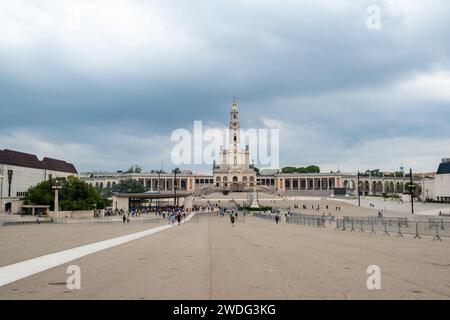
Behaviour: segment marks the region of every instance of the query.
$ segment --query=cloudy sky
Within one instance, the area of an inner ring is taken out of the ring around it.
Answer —
[[[243,128],[278,128],[280,132],[280,161],[282,166],[317,164],[324,170],[352,171],[373,168],[396,171],[402,164],[417,171],[435,171],[441,158],[450,156],[450,2],[446,0],[370,0],[310,0],[242,0],[238,1],[212,0],[144,0],[34,1],[0,1],[0,149],[8,148],[63,159],[74,163],[79,171],[127,169],[131,164],[139,164],[147,170],[172,167],[170,152],[175,143],[170,141],[171,132],[178,128],[192,129],[194,120],[202,120],[206,126],[227,127],[232,96],[238,97]],[[372,5],[380,9],[379,24],[374,13]],[[209,171],[201,166],[197,170]]]

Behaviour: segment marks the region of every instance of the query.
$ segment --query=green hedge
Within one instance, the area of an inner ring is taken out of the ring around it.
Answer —
[[[270,210],[271,212],[272,208],[273,207],[267,206],[262,206],[255,208],[253,208],[249,206],[240,206],[239,209],[242,210],[246,210],[251,212],[256,211],[265,211]]]

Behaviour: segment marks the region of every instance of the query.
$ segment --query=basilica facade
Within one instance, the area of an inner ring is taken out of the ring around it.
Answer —
[[[220,151],[220,163],[213,166],[213,176],[215,187],[221,190],[238,191],[247,191],[255,184],[256,178],[256,173],[253,167],[250,163],[250,154],[248,144],[244,150],[241,146],[241,136],[239,116],[238,105],[235,99],[233,99],[230,115],[229,136],[228,146],[226,148],[222,147]]]

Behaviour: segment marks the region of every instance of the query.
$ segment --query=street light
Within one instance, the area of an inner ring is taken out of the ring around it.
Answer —
[[[4,211],[3,202],[3,182],[4,176],[2,175],[0,175],[0,212],[3,212]]]
[[[54,211],[56,214],[56,218],[58,221],[59,217],[59,190],[63,188],[62,187],[59,180],[55,180],[55,184],[52,187],[52,188],[55,192],[54,205]]]
[[[177,169],[175,169],[174,172],[174,206],[177,207],[177,193],[176,195],[177,187]]]
[[[361,200],[360,187],[360,173],[358,170],[357,177],[357,185],[358,201],[358,205],[360,208],[361,204]]]
[[[413,183],[413,176],[412,169],[410,169],[410,188],[411,206],[411,213],[414,214],[414,195],[415,187]]]

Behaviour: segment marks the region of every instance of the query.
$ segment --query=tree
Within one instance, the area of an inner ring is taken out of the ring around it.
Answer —
[[[145,189],[142,183],[136,180],[132,179],[126,179],[128,180],[123,180],[119,183],[113,186],[112,188],[112,192],[123,193],[142,193],[146,190]]]
[[[320,173],[320,167],[319,167],[315,165],[311,165],[307,167],[306,168],[307,172],[310,173]]]
[[[366,173],[367,176],[371,176],[376,177],[383,176],[383,172],[380,171],[380,169],[374,169],[370,170],[367,170]]]
[[[176,168],[172,170],[172,174],[180,174],[181,172],[182,171],[178,168]]]
[[[282,168],[282,173],[288,174],[295,173],[320,173],[320,167],[319,167],[315,165],[309,165],[311,166],[303,167],[297,167],[299,168],[293,167],[286,167]]]
[[[296,167],[286,167],[282,168],[282,173],[288,174],[293,173],[295,173],[297,169]]]
[[[82,181],[76,177],[69,177],[65,179],[59,177],[58,182],[61,186],[59,193],[59,204],[62,210],[70,211],[79,210],[84,210],[103,209],[107,204],[107,200],[103,198],[97,190],[92,186]],[[49,205],[51,210],[54,210],[54,192],[53,187],[56,183],[56,179],[52,179],[50,180],[44,181],[35,186],[30,188],[25,199],[25,204]]]
[[[421,186],[415,183],[407,182],[405,185],[405,191],[407,191],[407,193],[411,194],[411,193],[415,196],[417,196],[421,194],[422,190]]]
[[[404,172],[400,171],[398,171],[394,173],[394,176],[397,177],[404,177],[405,173],[404,175]]]

